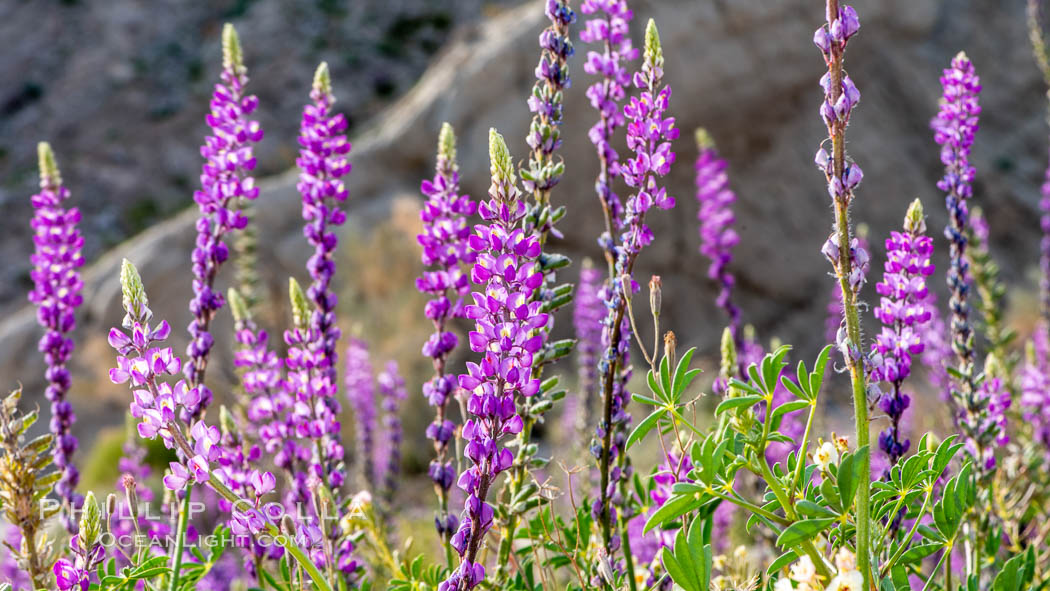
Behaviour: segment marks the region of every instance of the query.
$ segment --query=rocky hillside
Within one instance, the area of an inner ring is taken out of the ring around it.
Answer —
[[[669,180],[679,208],[650,216],[657,240],[640,262],[640,275],[663,275],[666,327],[676,329],[689,344],[713,345],[721,328],[704,262],[698,254],[692,181],[692,127],[706,125],[730,162],[741,241],[733,267],[739,278],[739,303],[765,339],[775,335],[804,347],[806,358],[819,344],[830,283],[819,249],[830,229],[829,199],[811,159],[825,132],[817,113],[823,64],[810,39],[822,13],[814,0],[637,0],[636,36],[650,15],[659,23],[667,55],[666,79],[674,90],[670,106],[684,132],[675,147],[680,157]],[[1028,51],[1022,0],[856,0],[863,30],[850,45],[847,68],[863,95],[849,132],[849,151],[866,172],[854,213],[873,230],[876,270],[881,266],[881,236],[900,225],[906,204],[917,196],[926,203],[931,228],[944,227],[943,199],[935,187],[941,164],[927,124],[936,110],[940,71],[959,49],[967,50],[984,82],[982,124],[973,156],[978,169],[975,197],[989,211],[995,252],[1013,284],[1031,287],[1025,273],[1037,262],[1038,229],[1036,203],[1047,151],[1044,89]],[[516,158],[525,158],[524,137],[530,115],[524,103],[532,83],[543,16],[538,1],[504,13],[454,37],[409,93],[360,128],[354,139],[351,220],[344,233],[346,248],[372,244],[367,254],[346,252],[359,268],[341,267],[347,328],[356,320],[392,333],[416,330],[380,305],[363,312],[354,308],[355,273],[385,273],[386,252],[406,246],[363,239],[401,203],[416,203],[419,179],[431,174],[436,133],[443,120],[457,127],[464,184],[474,196],[487,189],[485,143],[490,125],[519,141],[510,145]],[[194,215],[188,211],[146,231],[100,257],[87,273],[88,293],[76,362],[81,394],[104,402],[86,407],[80,427],[120,420],[121,393],[105,383],[105,329],[120,319],[115,269],[123,255],[139,264],[158,313],[178,327],[188,323],[188,262]],[[564,155],[568,171],[553,198],[570,205],[560,249],[576,256],[595,255],[601,216],[592,190],[597,160],[585,134],[595,115],[583,95],[590,78],[581,71],[586,48],[579,45],[565,107]],[[65,175],[70,182],[97,183],[122,196],[105,205],[117,217],[136,201],[124,184],[158,181],[135,165],[143,158],[190,177],[195,166],[195,143],[157,132],[146,150],[99,147],[98,161],[86,160]],[[277,295],[288,274],[302,276],[307,246],[300,233],[294,171],[266,181],[258,210],[264,275]],[[269,106],[296,102],[314,57],[328,55],[303,49],[282,56],[279,67],[253,69],[254,79],[268,81],[260,92],[268,130],[269,171],[288,160],[295,117],[280,123],[268,118],[288,110]],[[0,327],[0,376],[39,392],[40,362],[32,346],[38,336],[29,310],[11,314]],[[273,26],[241,31],[251,64],[261,52],[283,52],[295,22],[260,0],[244,14]],[[45,93],[48,117],[66,117],[71,133],[104,136],[107,120],[71,116],[66,98],[89,90],[103,68],[97,67],[78,84]],[[353,112],[360,88],[336,87]],[[206,55],[215,54],[214,36],[200,33]],[[196,95],[183,97],[199,111],[206,81]],[[411,241],[410,232],[387,234],[389,240]],[[228,322],[224,317],[215,331],[222,337]],[[24,210],[5,205],[15,215],[29,215]],[[208,64],[202,80],[214,77]]]

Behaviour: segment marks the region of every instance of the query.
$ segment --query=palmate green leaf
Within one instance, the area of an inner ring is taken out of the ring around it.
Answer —
[[[716,407],[715,412],[716,416],[728,411],[740,408],[752,406],[763,400],[763,397],[755,395],[744,395],[725,399]]]
[[[808,517],[823,517],[838,518],[839,514],[828,508],[810,500],[804,499],[796,502],[795,507],[799,514]]]
[[[703,524],[705,520],[700,518],[695,518],[686,533],[686,527],[679,530],[672,549],[664,548],[662,555],[664,565],[674,583],[686,591],[708,591],[712,569],[712,553],[711,546],[703,543]]]
[[[786,548],[792,548],[800,543],[813,538],[832,525],[838,520],[835,518],[819,518],[794,522],[781,532],[776,541],[776,545]]]
[[[689,370],[689,366],[697,348],[693,347],[686,351],[679,361],[671,380],[670,387],[672,398],[676,404],[680,402],[684,391],[701,371],[699,369]]]
[[[911,591],[910,582],[907,569],[902,566],[895,566],[891,568],[890,573],[891,581],[895,591]]]
[[[957,440],[958,435],[952,434],[941,442],[936,451],[933,462],[932,469],[935,477],[939,477],[958,451],[965,445],[961,443],[953,443]]]
[[[992,583],[992,591],[1021,591],[1029,585],[1034,575],[1034,560],[1033,547],[1029,546],[1028,551],[1024,554],[1014,556],[1004,564]]]
[[[784,359],[791,348],[789,345],[783,345],[771,354],[766,356],[762,362],[762,380],[761,384],[764,391],[767,395],[772,394],[779,380],[779,377],[783,369],[787,364]]]
[[[667,412],[664,408],[658,408],[651,413],[636,426],[629,435],[625,444],[625,449],[630,450],[634,445],[648,434],[659,422]]]

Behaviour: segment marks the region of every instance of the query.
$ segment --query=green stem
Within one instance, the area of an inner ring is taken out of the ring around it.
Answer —
[[[621,545],[624,555],[627,572],[627,579],[629,583],[630,591],[637,591],[637,587],[632,553],[627,524],[623,519],[623,513],[621,511],[618,519],[621,539]]]
[[[185,540],[185,536],[188,525],[189,517],[189,509],[192,486],[187,486],[184,490],[185,494],[181,505],[176,535],[175,546],[172,558],[172,572],[168,587],[169,591],[175,591],[178,587]]]
[[[797,465],[789,489],[789,497],[793,499],[802,476],[806,463],[806,455],[817,406],[817,398],[810,402],[811,406],[802,441],[798,449],[796,460]]]
[[[922,518],[926,511],[933,494],[933,488],[929,485],[922,507],[911,528],[903,540],[899,548],[881,568],[880,576],[884,576],[905,551],[909,545],[909,541],[913,539],[921,522]],[[896,515],[896,511],[899,510],[899,503],[897,509],[889,515]]]

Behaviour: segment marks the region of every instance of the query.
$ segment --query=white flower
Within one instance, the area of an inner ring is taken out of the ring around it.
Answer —
[[[829,441],[824,441],[814,454],[814,460],[820,468],[822,472],[826,472],[830,464],[838,464],[839,455],[835,445]]]
[[[774,591],[795,591],[789,578],[781,578],[777,580],[774,586]]]
[[[855,556],[848,548],[842,547],[835,556],[835,564],[839,574],[845,574],[845,573],[857,570]]]
[[[804,555],[796,563],[791,566],[789,578],[797,582],[808,584],[815,581],[816,575],[816,570],[814,565],[809,556]]]
[[[856,570],[851,570],[840,574],[833,578],[825,589],[825,591],[863,591],[863,577],[860,572]]]

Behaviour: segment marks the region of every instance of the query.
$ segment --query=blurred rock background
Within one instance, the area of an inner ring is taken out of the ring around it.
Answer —
[[[224,20],[238,26],[265,136],[257,151],[264,190],[256,208],[261,237],[260,268],[270,297],[265,322],[277,336],[286,324],[284,293],[288,274],[304,279],[308,246],[302,237],[293,166],[299,115],[316,62],[329,61],[340,108],[352,122],[351,218],[342,235],[339,281],[344,333],[357,330],[373,343],[377,359],[398,358],[409,375],[410,392],[417,393],[427,367],[418,350],[429,330],[412,283],[419,270],[415,240],[419,180],[431,175],[437,130],[443,120],[456,127],[464,186],[477,198],[487,190],[486,130],[495,125],[510,141],[515,158],[526,159],[527,98],[538,54],[536,36],[545,24],[541,1],[419,0],[232,0],[198,3],[131,0],[0,2],[0,35],[7,47],[0,66],[0,169],[0,255],[5,261],[0,289],[0,373],[4,387],[24,383],[28,398],[42,404],[42,361],[34,348],[40,332],[27,308],[30,196],[35,191],[35,141],[51,140],[76,204],[82,209],[90,264],[73,365],[77,431],[88,445],[102,427],[121,425],[127,394],[105,378],[112,357],[104,334],[121,319],[115,269],[125,255],[140,266],[156,312],[178,329],[187,324],[195,208],[191,208],[208,97],[220,65],[219,33]],[[829,268],[818,250],[830,231],[829,198],[811,159],[825,133],[817,112],[823,63],[810,39],[824,12],[819,0],[634,0],[636,41],[648,17],[656,18],[666,50],[666,80],[674,90],[670,107],[684,133],[675,146],[679,159],[668,181],[679,207],[650,216],[657,240],[639,262],[639,277],[661,274],[664,286],[664,327],[676,329],[684,346],[698,345],[711,361],[722,323],[698,248],[692,181],[692,128],[708,127],[729,163],[741,241],[732,267],[738,278],[737,300],[765,342],[774,337],[798,345],[800,358],[812,358],[823,344]],[[874,276],[881,273],[882,237],[900,225],[906,204],[922,197],[943,263],[943,198],[935,187],[942,166],[927,123],[937,109],[940,72],[958,50],[967,50],[983,80],[982,119],[973,158],[978,168],[975,198],[989,213],[994,252],[1011,287],[1012,322],[1024,331],[1034,310],[1032,271],[1038,260],[1037,197],[1047,155],[1046,92],[1029,52],[1023,0],[855,0],[863,30],[851,44],[846,66],[863,95],[848,135],[850,153],[865,171],[854,215],[871,228],[874,259],[866,299],[875,302]],[[581,69],[588,47],[578,42],[565,107],[564,148],[567,171],[553,198],[570,206],[557,249],[578,258],[599,255],[595,240],[602,222],[592,187],[598,161],[585,134],[595,117],[583,92],[592,80]],[[411,442],[419,443],[429,412],[416,395],[404,409]],[[221,361],[209,367],[229,369],[229,317],[223,312],[214,326]],[[233,376],[213,369],[214,390],[221,391]],[[427,459],[425,446],[408,453],[416,468]],[[849,394],[834,388],[828,399],[845,403]],[[571,320],[564,313],[557,330],[567,336]],[[933,284],[943,291],[943,265]],[[182,351],[186,340],[177,333],[173,344]]]

